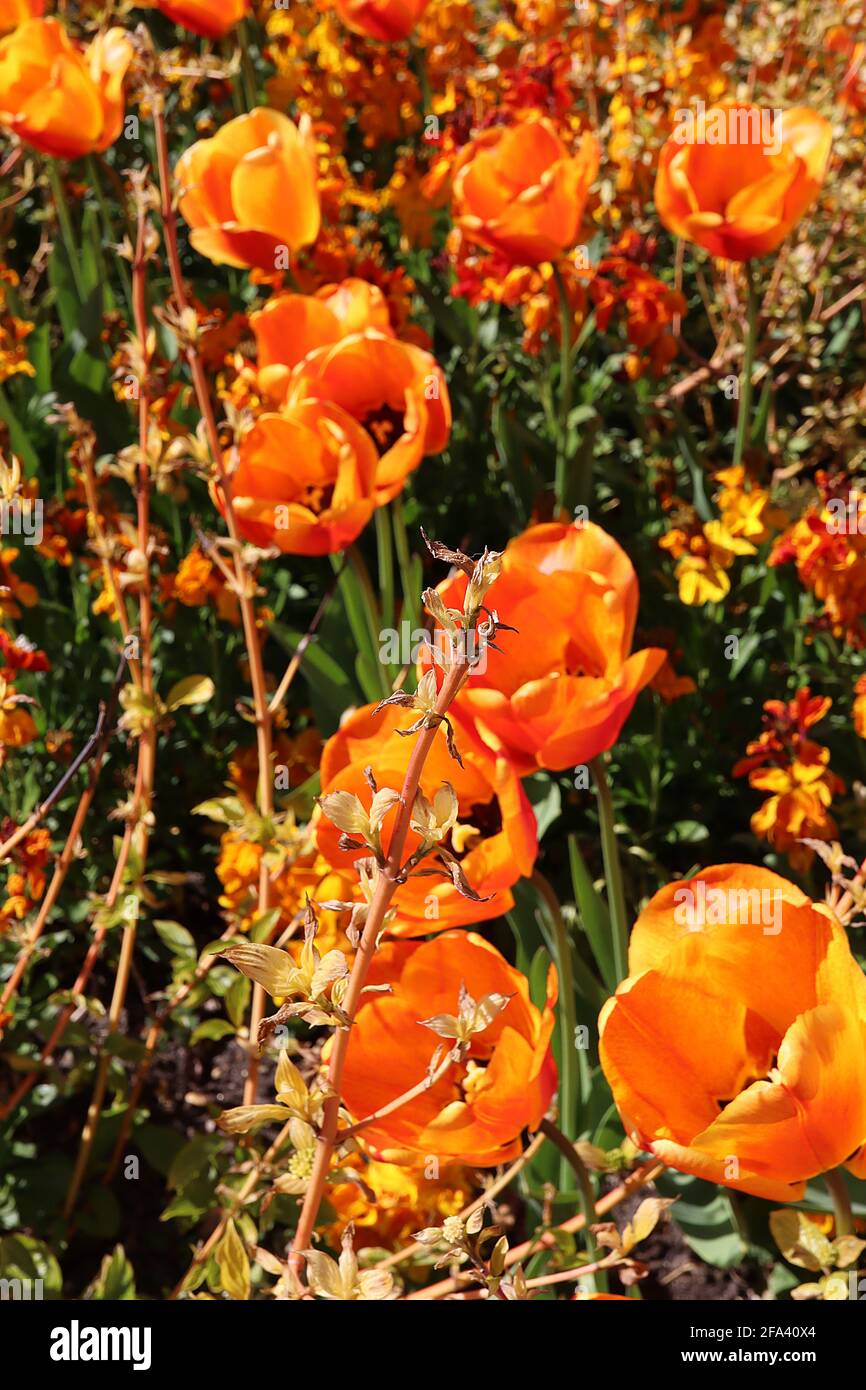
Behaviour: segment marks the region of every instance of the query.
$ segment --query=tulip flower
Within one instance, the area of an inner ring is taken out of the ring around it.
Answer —
[[[652,648],[630,654],[638,603],[638,581],[630,561],[619,545],[599,527],[591,523],[535,525],[506,546],[501,573],[486,597],[487,606],[500,612],[517,631],[501,634],[501,651],[487,649],[484,669],[472,674],[456,705],[490,747],[510,757],[521,776],[541,768],[559,770],[588,762],[615,743],[640,691],[654,677],[666,658],[664,650]],[[446,606],[460,607],[467,580],[461,574],[438,588]]]
[[[5,34],[28,19],[40,17],[44,14],[44,0],[0,0],[0,34]]]
[[[157,0],[157,7],[168,19],[200,36],[210,39],[221,39],[250,12],[251,0]]]
[[[831,123],[808,107],[794,108],[778,114],[749,104],[725,103],[700,114],[689,128],[681,126],[666,142],[661,151],[655,187],[655,201],[661,220],[671,232],[703,247],[713,255],[740,262],[774,252],[818,196],[830,156]]]
[[[451,406],[444,375],[432,355],[421,348],[368,328],[364,333],[349,334],[331,346],[308,354],[294,370],[288,392],[288,402],[312,398],[334,401],[361,423],[373,439],[379,454],[376,482],[376,503],[381,506],[400,492],[409,473],[418,467],[425,455],[440,453],[448,442],[451,425]]]
[[[599,169],[600,149],[593,135],[584,134],[574,154],[570,154],[551,122],[544,118],[534,118],[510,127],[497,126],[487,129],[467,145],[456,163],[453,186],[454,221],[469,239],[522,265],[554,260],[576,243],[589,189]]]
[[[387,302],[377,286],[361,279],[349,278],[339,284],[324,287],[314,295],[284,294],[270,299],[263,309],[250,315],[250,323],[256,339],[259,389],[269,399],[280,404],[287,395],[292,369],[314,350],[331,346],[350,334],[372,329],[386,336],[392,336]]]
[[[386,42],[395,42],[408,38],[427,6],[429,0],[336,0],[336,9],[340,18],[352,31]]]
[[[320,218],[315,147],[308,121],[302,120],[298,127],[286,116],[269,108],[258,108],[225,124],[214,137],[197,142],[182,155],[175,168],[180,187],[179,209],[192,229],[192,245],[211,261],[242,267],[279,268],[281,256],[313,243],[319,234]]]
[[[655,895],[633,927],[629,956],[630,974],[603,1008],[599,1021],[601,1062],[625,1127],[635,1142],[675,1169],[759,1196],[782,1201],[799,1200],[809,1179],[843,1164],[859,1177],[866,1176],[866,977],[851,952],[844,929],[826,904],[813,904],[799,889],[766,869],[734,864],[705,869],[698,878],[667,886]]]
[[[58,20],[37,18],[23,22],[0,43],[0,122],[23,141],[44,154],[58,158],[72,159],[108,148],[121,133],[124,108],[124,81],[132,56],[132,44],[122,29],[114,27],[98,35],[86,49],[74,42]]]
[[[431,803],[445,783],[452,785],[457,799],[456,821],[447,834],[446,847],[456,856],[468,883],[482,901],[463,896],[444,873],[439,876],[414,876],[398,888],[393,899],[396,915],[389,929],[393,936],[417,936],[496,917],[513,907],[512,886],[520,877],[531,873],[537,852],[535,815],[508,760],[495,757],[459,719],[454,720],[455,743],[463,758],[463,768],[449,754],[444,736],[438,736],[427,758],[421,778],[421,789]],[[363,771],[369,765],[380,788],[401,789],[413,740],[400,735],[415,721],[416,712],[389,707],[376,714],[372,704],[348,714],[335,734],[326,742],[321,761],[322,793],[344,792],[358,797],[367,811],[373,797]],[[341,869],[370,851],[340,850],[340,828],[323,816],[317,822],[317,840],[321,854],[336,868]],[[396,811],[393,806],[383,820],[382,845],[386,852]],[[406,843],[407,858],[420,843],[420,835],[412,830]]]
[[[244,538],[264,548],[275,546],[285,554],[321,555],[340,550],[356,538],[374,511],[373,488],[378,457],[368,435],[348,414],[328,402],[308,401],[279,414],[265,412],[240,442],[238,466],[231,479],[233,509]]]
[[[497,949],[473,932],[451,931],[423,943],[385,942],[376,953],[368,979],[370,985],[391,985],[391,995],[371,994],[357,1012],[341,1087],[346,1106],[357,1120],[377,1110],[423,1081],[437,1043],[452,1044],[475,1005],[492,995],[496,1000],[492,1020],[485,1026],[486,1012],[476,1009],[467,1027],[468,1049],[443,1077],[408,1103],[363,1130],[363,1143],[385,1162],[434,1153],[443,1164],[453,1161],[489,1167],[514,1158],[520,1151],[522,1130],[538,1128],[556,1088],[556,1068],[549,1048],[557,989],[555,969],[549,968],[546,1005],[541,1010],[532,1003],[526,978],[507,963]]]

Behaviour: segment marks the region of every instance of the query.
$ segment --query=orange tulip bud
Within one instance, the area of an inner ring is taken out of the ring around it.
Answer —
[[[673,1168],[772,1200],[800,1200],[808,1179],[844,1163],[858,1176],[866,1176],[866,978],[851,952],[844,929],[826,905],[812,903],[799,889],[766,869],[734,864],[709,868],[688,882],[670,884],[655,895],[634,926],[629,953],[630,973],[600,1015],[600,1058],[626,1129],[636,1142]]]
[[[413,876],[397,889],[394,899],[396,917],[388,930],[394,936],[416,936],[497,917],[514,906],[510,889],[520,877],[530,874],[537,854],[536,824],[532,808],[508,760],[492,756],[467,726],[454,718],[455,741],[463,759],[463,768],[448,753],[444,736],[438,736],[427,758],[421,780],[421,789],[430,801],[443,783],[451,783],[457,796],[459,814],[445,846],[458,857],[467,882],[482,901],[463,896],[446,876]],[[370,765],[379,786],[401,789],[412,746],[412,738],[400,735],[417,719],[417,712],[389,707],[374,715],[372,704],[350,713],[324,747],[321,764],[322,793],[342,791],[356,795],[368,811],[373,795],[362,770]],[[321,854],[337,869],[370,852],[339,849],[340,830],[329,820],[321,816],[317,823],[317,839]],[[393,807],[383,819],[382,842],[386,852],[396,811]],[[416,849],[421,838],[412,830],[407,841],[406,856]]]
[[[818,196],[828,163],[832,134],[830,122],[806,106],[778,112],[747,104],[725,103],[698,113],[688,126],[682,124],[662,147],[655,187],[655,202],[662,222],[673,233],[696,243],[716,256],[740,262],[775,251]]]
[[[348,414],[329,402],[306,401],[279,413],[264,413],[240,442],[238,467],[230,479],[233,508],[242,537],[264,548],[275,546],[285,554],[323,555],[342,549],[357,537],[374,511],[373,490],[377,461],[376,452],[368,435]]]
[[[241,267],[280,268],[280,257],[314,242],[319,233],[320,217],[315,148],[309,124],[304,118],[298,127],[287,117],[269,108],[258,108],[225,124],[214,137],[197,142],[180,157],[176,169],[181,191],[179,208],[190,226],[192,246],[213,261]]]
[[[0,125],[6,126],[23,140],[41,152],[54,157],[71,159],[108,148],[121,133],[124,107],[124,81],[132,56],[132,44],[122,29],[114,27],[96,37],[86,49],[74,43],[58,20],[37,18],[24,22],[0,43]]]
[[[336,10],[342,21],[354,32],[387,42],[394,42],[407,38],[414,28],[427,6],[429,0],[336,0]]]
[[[223,37],[250,12],[250,0],[157,0],[158,9],[173,22],[205,38],[215,39]]]
[[[0,34],[5,34],[26,20],[42,16],[44,12],[44,0],[0,0]]]
[[[357,1120],[381,1108],[422,1081],[441,1036],[418,1023],[457,1012],[462,989],[477,1001],[490,994],[508,997],[508,1003],[484,1029],[473,1034],[467,1056],[418,1097],[364,1130],[363,1141],[380,1157],[394,1162],[421,1154],[436,1154],[443,1164],[452,1161],[491,1167],[519,1154],[521,1131],[538,1127],[556,1088],[556,1068],[549,1048],[557,990],[556,971],[550,966],[544,1010],[531,1003],[527,979],[507,963],[495,948],[476,934],[453,930],[424,943],[385,942],[376,953],[367,983],[393,985],[392,995],[371,997],[357,1012],[341,1088],[347,1108]]]
[[[522,776],[541,767],[557,770],[586,763],[613,745],[641,690],[659,670],[667,653],[653,648],[630,654],[638,603],[638,581],[630,561],[619,545],[597,525],[554,523],[534,526],[507,545],[501,572],[484,601],[518,631],[500,636],[501,651],[487,650],[484,668],[472,674],[456,704],[490,746],[510,757]],[[460,608],[467,581],[460,575],[439,587],[446,606]]]
[[[515,126],[488,128],[466,146],[456,164],[453,187],[454,220],[468,238],[491,250],[498,251],[516,263],[533,264],[556,259],[576,243],[589,189],[599,169],[600,151],[596,139],[588,133],[583,136],[575,154],[571,155],[549,120],[535,117]]]

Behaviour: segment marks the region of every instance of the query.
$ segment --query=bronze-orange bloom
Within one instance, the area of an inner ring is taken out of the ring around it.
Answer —
[[[463,769],[448,753],[444,737],[437,737],[420,778],[422,791],[431,799],[443,782],[450,782],[458,798],[459,817],[446,845],[459,860],[470,885],[484,902],[462,896],[446,876],[414,876],[398,888],[393,900],[397,915],[388,930],[394,936],[419,936],[496,917],[513,907],[512,886],[520,877],[530,874],[537,854],[537,836],[534,812],[509,762],[493,755],[455,714],[455,741],[464,762]],[[322,792],[349,791],[357,795],[368,810],[373,796],[363,771],[370,766],[379,785],[400,790],[411,751],[411,739],[400,736],[415,720],[415,713],[390,707],[375,715],[373,704],[350,713],[324,747],[320,768]],[[316,836],[321,853],[336,868],[345,869],[360,853],[339,849],[340,832],[328,819],[319,819]],[[382,843],[387,848],[395,815],[394,809],[384,820]],[[412,831],[407,842],[407,856],[417,847],[420,838]]]
[[[132,44],[122,29],[114,27],[98,35],[86,49],[73,42],[59,20],[34,18],[22,23],[0,43],[0,126],[5,126],[26,143],[48,156],[71,159],[106,149],[118,138],[122,128],[124,105],[124,81],[132,56]]]
[[[425,456],[441,452],[449,441],[452,409],[444,375],[430,352],[373,329],[343,337],[331,347],[309,353],[291,374],[287,402],[315,399],[335,402],[363,425],[380,454],[376,476],[376,503],[383,506],[400,492],[409,473],[418,467]]]
[[[275,546],[285,554],[323,555],[342,549],[357,537],[373,513],[377,455],[369,436],[348,414],[329,402],[306,401],[278,414],[265,412],[240,442],[238,466],[231,479],[233,508],[243,537],[264,548]]]
[[[759,1196],[784,1201],[801,1199],[807,1179],[843,1164],[859,1177],[866,1177],[866,978],[851,952],[845,931],[827,905],[812,903],[799,889],[766,869],[734,864],[709,868],[688,882],[671,884],[657,893],[634,925],[629,952],[630,973],[600,1015],[600,1059],[627,1131],[634,1141],[673,1168]]]
[[[469,239],[522,265],[554,260],[576,243],[589,189],[598,171],[600,154],[598,143],[591,134],[584,134],[574,154],[570,154],[551,122],[544,118],[534,118],[510,127],[490,127],[465,146],[454,167],[453,204],[455,223]]]
[[[314,242],[321,228],[315,146],[308,121],[302,120],[298,127],[287,116],[268,108],[258,108],[225,124],[214,137],[197,142],[180,157],[176,170],[181,192],[179,208],[192,229],[191,244],[210,260],[239,267],[286,268],[279,259]]]
[[[278,295],[269,300],[263,309],[250,315],[250,323],[256,339],[259,390],[272,401],[279,403],[286,399],[292,371],[308,354],[320,348],[331,346],[350,334],[372,329],[386,336],[392,336],[387,302],[379,287],[361,279],[348,278],[339,284],[326,286],[312,295],[290,293]]]
[[[655,202],[661,220],[671,232],[698,244],[714,255],[740,262],[775,251],[818,196],[829,160],[832,130],[829,121],[806,106],[777,113],[749,104],[725,103],[701,113],[690,130],[682,125],[666,142],[661,151],[655,187]]]
[[[352,31],[386,42],[394,42],[407,38],[414,28],[430,0],[336,0],[335,7],[340,18]]]
[[[0,34],[5,34],[28,19],[40,17],[44,14],[44,0],[0,0]]]
[[[251,5],[250,0],[210,0],[157,0],[158,8],[167,18],[202,37],[215,39],[223,37],[250,12]]]
[[[363,1140],[378,1157],[392,1161],[421,1154],[436,1154],[443,1163],[454,1161],[492,1167],[519,1154],[521,1131],[537,1129],[556,1088],[556,1068],[549,1048],[557,990],[555,970],[550,966],[544,1010],[532,1004],[526,978],[508,964],[495,948],[475,933],[453,930],[425,943],[386,942],[375,955],[368,982],[393,986],[390,996],[371,996],[359,1009],[352,1031],[341,1093],[351,1114],[361,1120],[422,1081],[440,1037],[418,1023],[438,1015],[456,1014],[463,987],[477,1001],[489,994],[509,995],[509,1002],[484,1030],[474,1034],[467,1058],[419,1096],[364,1130]]]
[[[509,756],[522,776],[541,767],[557,770],[586,763],[614,744],[640,690],[651,681],[665,661],[666,651],[654,647],[630,654],[638,604],[638,581],[630,560],[614,539],[593,523],[535,525],[506,546],[501,574],[487,594],[486,605],[504,615],[517,632],[500,635],[501,651],[487,650],[485,668],[472,675],[455,703],[491,747]],[[467,581],[462,574],[439,587],[446,606],[460,607]]]

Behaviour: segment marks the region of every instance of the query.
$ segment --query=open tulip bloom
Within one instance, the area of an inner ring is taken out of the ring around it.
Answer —
[[[802,1199],[807,1180],[843,1164],[859,1177],[866,1176],[866,977],[850,951],[845,930],[830,910],[768,870],[734,864],[705,869],[698,878],[665,887],[654,896],[633,927],[629,953],[629,975],[603,1009],[599,1020],[601,1061],[626,1129],[636,1143],[676,1169],[762,1197],[785,1201]]]

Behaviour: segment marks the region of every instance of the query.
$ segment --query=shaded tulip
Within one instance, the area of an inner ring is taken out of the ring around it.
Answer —
[[[630,654],[638,604],[638,581],[630,560],[614,539],[593,523],[535,525],[507,545],[500,573],[485,601],[518,631],[500,634],[501,651],[487,650],[484,668],[471,675],[456,704],[491,747],[509,756],[522,776],[540,767],[558,770],[588,762],[615,743],[641,689],[655,676],[665,660],[664,650],[652,648]],[[446,606],[461,608],[467,581],[461,574],[438,588]]]
[[[749,104],[725,103],[704,112],[689,130],[683,126],[668,139],[661,150],[655,186],[655,202],[661,220],[672,233],[698,244],[713,255],[740,262],[775,251],[818,196],[830,157],[831,123],[808,107],[794,108],[778,114]]]
[[[453,186],[454,221],[469,239],[524,265],[556,259],[576,243],[589,190],[598,172],[600,153],[595,137],[586,133],[572,156],[551,123],[546,118],[534,118],[515,126],[488,128],[466,146],[456,163]]]
[[[280,403],[285,399],[289,386],[291,370],[315,349],[331,346],[350,334],[371,328],[387,336],[392,336],[387,302],[377,286],[358,278],[349,278],[337,285],[326,286],[314,295],[286,294],[275,296],[262,309],[250,315],[250,323],[256,339],[259,390],[270,399]]]
[[[359,1120],[422,1082],[437,1044],[448,1037],[418,1025],[421,1021],[458,1013],[458,999],[464,987],[476,1002],[491,994],[509,997],[506,1005],[483,1030],[473,1034],[468,1056],[418,1097],[364,1130],[363,1141],[379,1157],[387,1161],[435,1153],[443,1164],[452,1161],[490,1166],[512,1159],[520,1152],[522,1130],[538,1128],[556,1088],[556,1068],[549,1048],[557,989],[554,967],[549,970],[544,1010],[532,1004],[527,980],[490,944],[472,932],[452,931],[424,943],[385,942],[375,955],[368,983],[392,985],[393,994],[367,997],[355,1019],[341,1089],[347,1108]]]
[[[264,548],[274,546],[288,554],[322,555],[342,549],[357,537],[374,511],[373,490],[377,460],[370,438],[350,416],[330,403],[309,400],[281,413],[264,413],[240,442],[238,467],[230,479],[233,507],[242,537]]]
[[[427,6],[429,0],[336,0],[336,10],[342,22],[355,32],[386,42],[394,42],[407,38],[414,28]]]
[[[124,109],[124,81],[133,53],[131,42],[122,29],[116,27],[99,34],[86,49],[72,41],[59,20],[35,18],[22,23],[0,43],[0,125],[6,126],[28,145],[51,157],[71,159],[108,148],[121,133]]]
[[[451,425],[451,406],[444,375],[432,355],[419,347],[398,340],[370,328],[364,332],[350,334],[330,347],[313,351],[294,369],[288,392],[288,401],[312,398],[334,401],[363,425],[374,442],[380,456],[376,476],[376,503],[381,506],[399,493],[409,473],[416,469],[426,455],[442,452],[449,440]]]
[[[697,879],[669,885],[655,895],[634,926],[629,951],[630,975],[600,1013],[600,1058],[624,1124],[634,1141],[671,1167],[772,1200],[800,1200],[807,1180],[842,1163],[858,1176],[866,1176],[866,977],[852,954],[843,928],[827,906],[813,903],[796,887],[766,869],[743,865],[723,865],[705,869]]]
[[[251,11],[251,0],[196,0],[157,0],[158,9],[173,22],[205,38],[216,39],[223,37]]]
[[[273,270],[281,265],[280,258],[314,242],[319,233],[320,217],[315,146],[308,121],[303,119],[298,127],[287,116],[267,108],[258,108],[225,124],[214,137],[197,142],[181,156],[175,169],[180,187],[179,209],[191,227],[191,243],[202,254],[216,263]]]
[[[444,845],[458,858],[469,885],[485,902],[463,896],[445,875],[412,877],[397,889],[393,902],[397,914],[388,931],[394,936],[416,936],[494,918],[513,907],[512,886],[522,876],[530,874],[537,854],[536,824],[531,806],[508,760],[495,757],[457,717],[454,722],[456,744],[463,759],[463,768],[449,755],[444,736],[437,737],[425,763],[420,788],[430,800],[445,781],[453,786],[458,802],[458,818]],[[390,707],[375,715],[373,704],[351,712],[324,746],[321,763],[322,792],[346,791],[357,795],[368,811],[373,796],[364,776],[364,767],[371,766],[378,785],[400,791],[414,740],[400,735],[414,722],[417,713]],[[323,816],[317,823],[317,839],[321,854],[338,870],[369,851],[344,851],[339,848],[340,830]],[[396,810],[390,810],[383,823],[382,844],[387,851]],[[419,845],[419,835],[410,830],[406,857]]]
[[[0,0],[0,34],[5,34],[28,19],[41,17],[44,13],[44,0]]]

